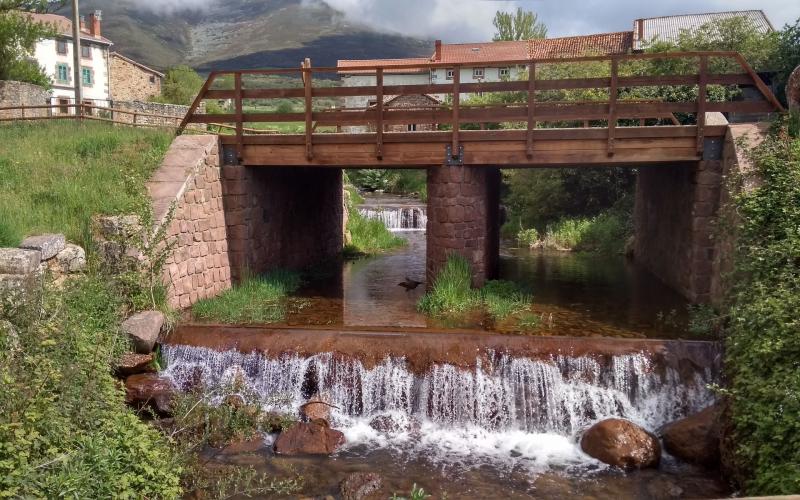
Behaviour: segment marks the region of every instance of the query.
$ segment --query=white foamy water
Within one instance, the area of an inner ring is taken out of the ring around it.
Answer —
[[[427,218],[425,211],[422,207],[360,207],[359,212],[364,218],[381,220],[388,229],[394,231],[423,230],[426,228]]]
[[[656,366],[646,354],[617,355],[602,362],[591,357],[552,356],[544,361],[498,354],[488,363],[479,361],[473,370],[464,370],[448,364],[435,365],[422,376],[408,370],[404,357],[388,357],[369,370],[357,360],[327,353],[306,357],[287,353],[273,359],[260,353],[221,352],[197,347],[166,345],[162,351],[167,367],[164,373],[185,389],[201,380],[207,390],[214,391],[238,379],[246,388],[242,395],[255,397],[270,410],[295,413],[311,394],[324,392],[333,406],[332,425],[346,434],[346,450],[380,447],[426,456],[437,462],[471,466],[483,463],[521,465],[535,470],[591,463],[576,444],[580,431],[595,421],[609,417],[625,417],[651,430],[709,405],[714,398],[706,385],[714,381],[710,368],[693,374],[687,379],[670,367]]]

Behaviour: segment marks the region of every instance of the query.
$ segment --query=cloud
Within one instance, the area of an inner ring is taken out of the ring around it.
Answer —
[[[206,9],[212,4],[216,3],[221,0],[136,0],[137,6],[156,12],[168,12],[166,13],[181,11],[198,11]]]

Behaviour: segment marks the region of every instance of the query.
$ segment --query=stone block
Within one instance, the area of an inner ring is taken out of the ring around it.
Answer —
[[[39,250],[8,248],[0,248],[0,274],[19,275],[27,275],[32,273],[38,269],[41,261],[41,254]]]
[[[139,217],[135,215],[119,215],[115,216],[95,216],[93,219],[93,224],[96,234],[106,239],[127,238],[134,237],[140,233],[142,228]]]
[[[146,311],[135,314],[123,322],[122,327],[123,331],[129,336],[135,348],[136,352],[144,354],[152,352],[154,346],[162,329],[165,319],[163,313],[156,311]]]
[[[63,271],[69,273],[77,273],[83,271],[85,268],[87,263],[85,250],[80,246],[68,243],[56,256],[58,263]]]
[[[66,242],[64,234],[42,234],[44,235],[33,236],[25,238],[19,246],[19,248],[39,251],[41,255],[41,260],[48,260],[56,256],[59,252],[65,248]]]

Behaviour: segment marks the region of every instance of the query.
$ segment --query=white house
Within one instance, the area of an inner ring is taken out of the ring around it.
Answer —
[[[74,64],[72,37],[72,21],[65,17],[53,14],[29,14],[34,20],[53,26],[57,32],[56,37],[39,41],[35,46],[34,56],[38,63],[52,80],[52,100],[54,104],[66,105],[75,103]],[[81,73],[84,104],[107,107],[110,96],[110,64],[109,59],[112,42],[101,35],[101,11],[96,11],[88,16],[88,22],[81,22]],[[63,107],[58,110],[63,113],[75,113],[72,108]]]

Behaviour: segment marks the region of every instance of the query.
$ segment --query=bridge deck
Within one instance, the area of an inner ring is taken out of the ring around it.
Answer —
[[[459,83],[459,65],[425,64],[346,68],[312,68],[308,59],[297,69],[212,72],[182,123],[180,132],[190,123],[215,124],[232,132],[221,136],[222,143],[235,151],[240,164],[265,166],[420,167],[447,164],[514,167],[633,165],[696,161],[702,158],[707,139],[724,136],[725,126],[706,126],[706,112],[745,114],[781,111],[781,104],[738,52],[682,52],[542,60],[506,61],[485,64],[526,67],[528,73],[522,81]],[[384,85],[384,75],[402,70],[431,71],[441,67],[454,68],[453,80],[445,84]],[[711,101],[708,87],[751,86],[761,93],[760,101]],[[374,74],[375,85],[331,86],[330,80],[313,79],[314,74]],[[562,65],[595,64],[592,72],[606,75],[590,78],[546,78],[553,68]],[[231,113],[207,114],[197,112],[203,100],[231,99]],[[303,112],[278,112],[262,103],[277,99],[302,100]],[[294,74],[299,75],[296,86],[260,88],[265,78]],[[431,104],[391,107],[387,103],[399,96],[429,96]],[[302,123],[302,133],[286,134],[264,129],[264,124],[278,124]],[[642,96],[689,95],[696,93],[696,100],[675,102],[666,98],[642,99]],[[348,98],[362,96],[375,102],[364,107],[348,106]],[[485,104],[485,99],[469,100],[488,92],[501,96],[495,104]],[[677,74],[664,74],[652,61],[666,62]],[[395,131],[419,128],[432,131]],[[671,87],[678,92],[660,92]]]

